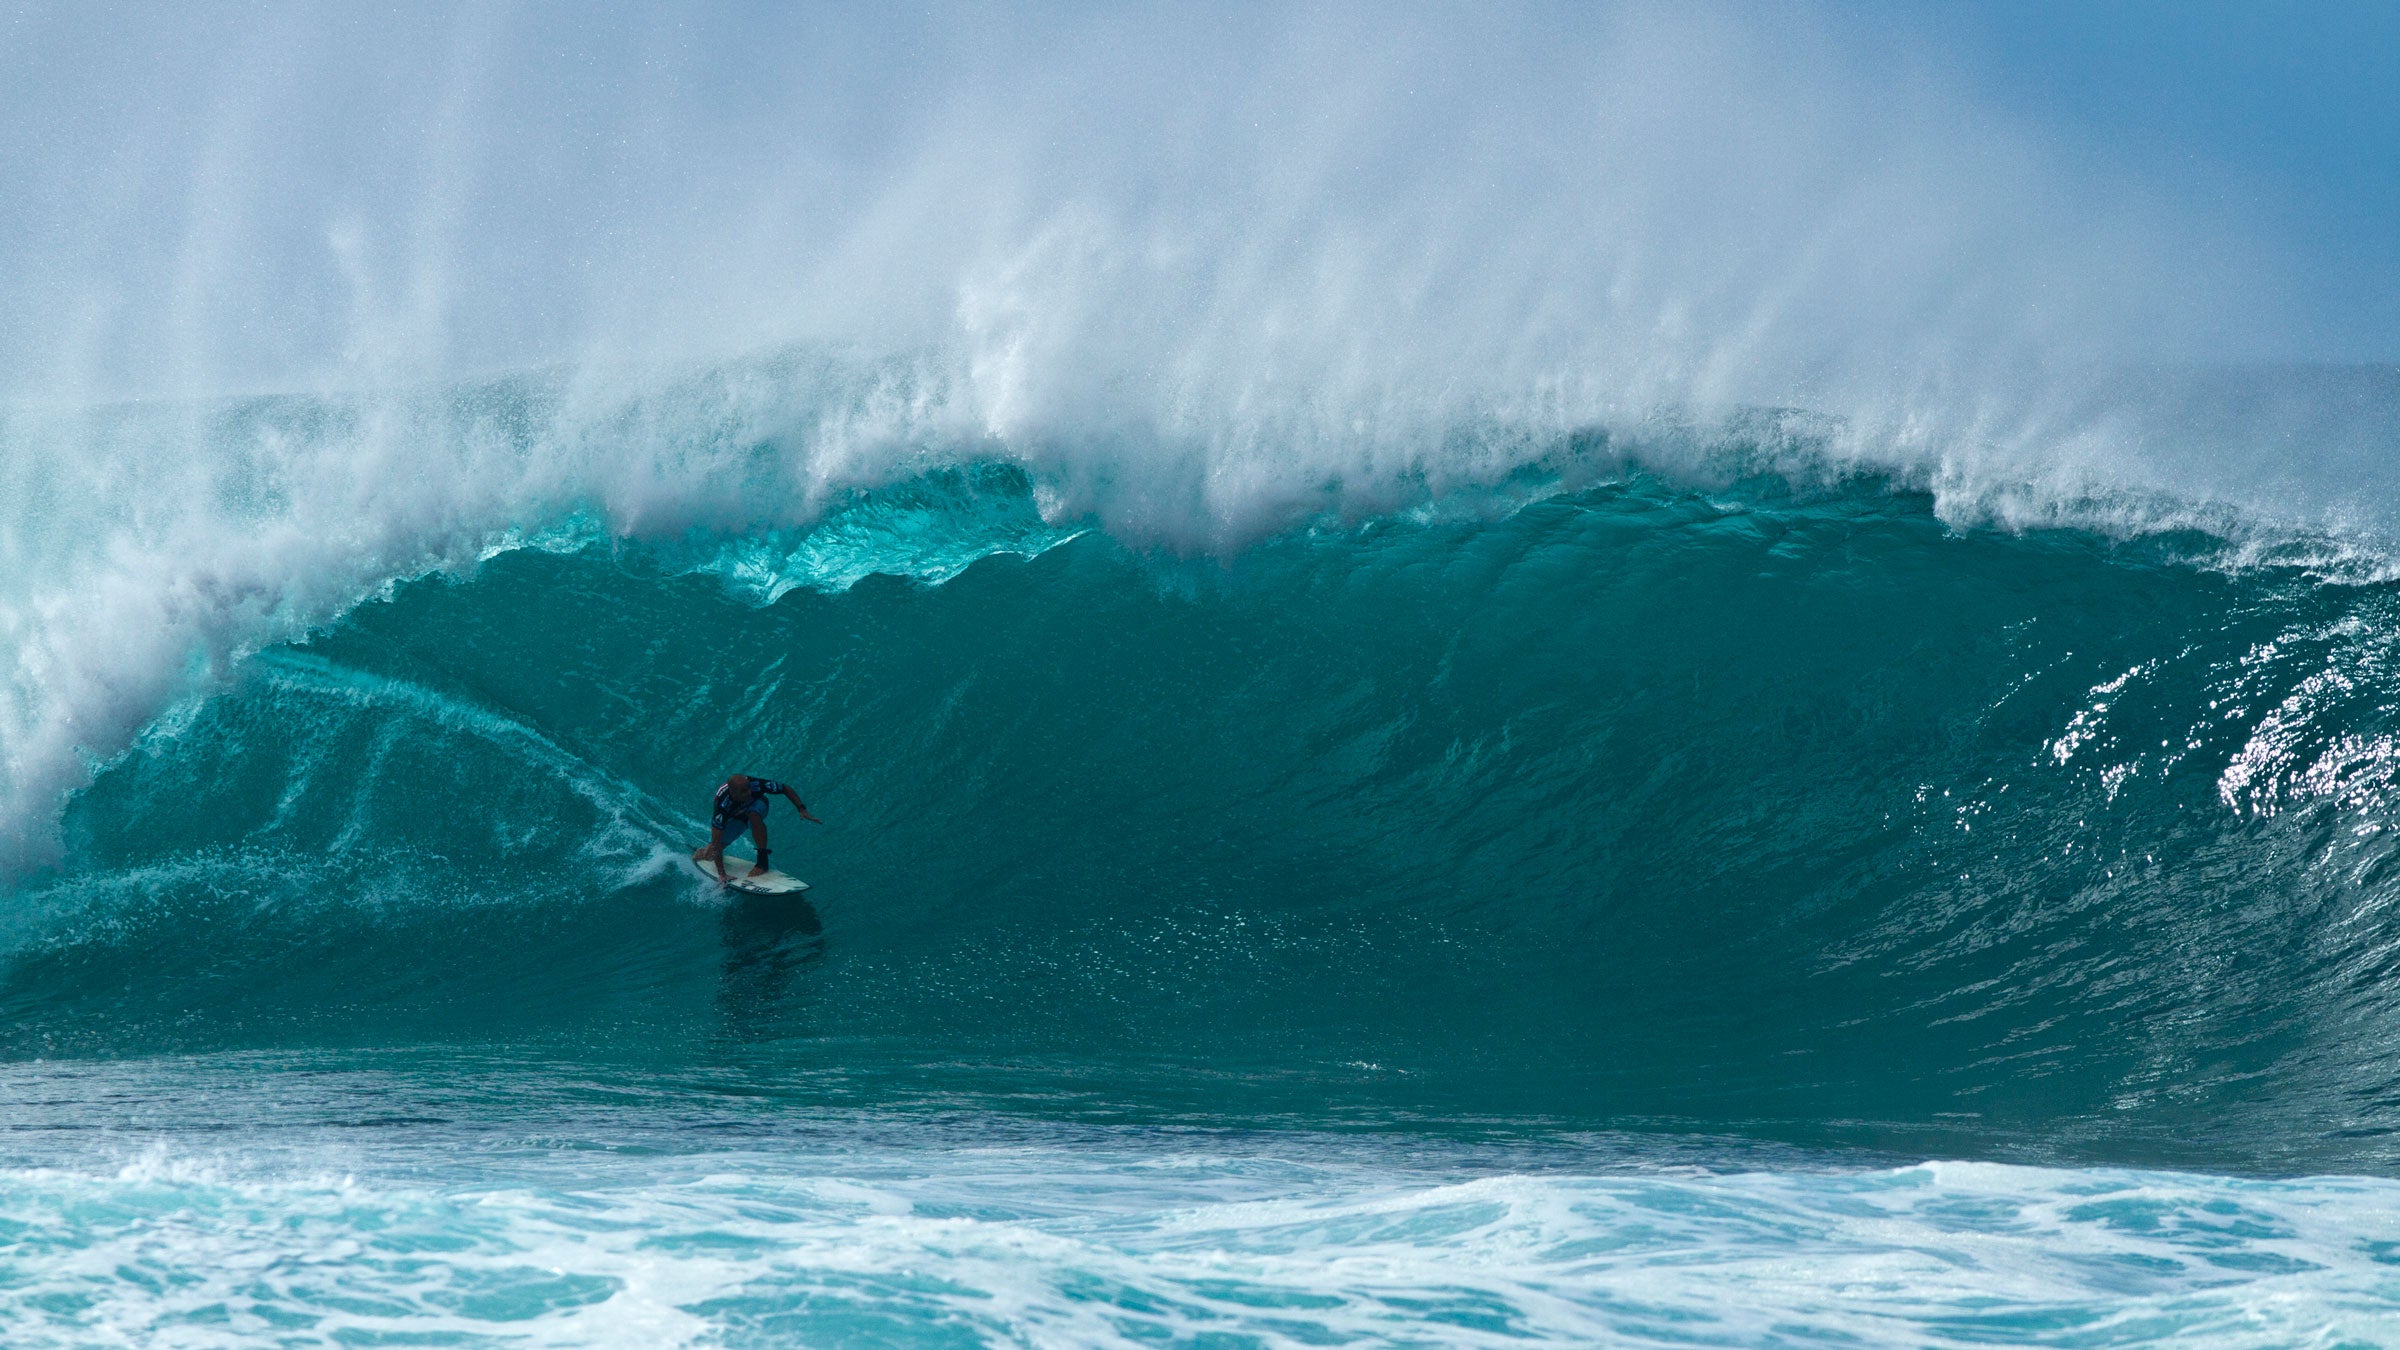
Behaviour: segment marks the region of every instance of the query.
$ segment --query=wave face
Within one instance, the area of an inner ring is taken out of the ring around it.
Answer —
[[[270,647],[148,729],[66,809],[63,868],[22,874],[7,902],[0,1051],[17,1058],[276,1048],[501,1043],[649,1061],[708,1056],[845,1073],[864,1099],[955,1092],[1201,1115],[1426,1112],[1591,1122],[1638,1120],[2020,1156],[2383,1170],[2400,1116],[2394,952],[2392,585],[2254,559],[2216,535],[1952,529],[1929,494],[1887,481],[1692,480],[1617,469],[1281,533],[1223,560],[1175,558],[1044,514],[1045,490],[1014,465],[964,466],[845,500],[814,526],[644,545],[565,525],[475,565],[406,582],[302,640]],[[716,779],[738,769],[792,778],[827,825],[771,816],[778,863],[815,883],[806,906],[725,905],[682,868]]]

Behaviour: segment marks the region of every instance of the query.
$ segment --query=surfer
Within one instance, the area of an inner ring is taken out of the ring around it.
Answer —
[[[694,852],[694,860],[705,868],[714,863],[722,883],[731,881],[723,862],[723,849],[747,828],[752,835],[757,861],[748,876],[757,877],[770,871],[765,818],[771,796],[781,795],[789,799],[802,819],[820,824],[792,788],[778,781],[737,773],[728,778],[715,792],[710,844]]]

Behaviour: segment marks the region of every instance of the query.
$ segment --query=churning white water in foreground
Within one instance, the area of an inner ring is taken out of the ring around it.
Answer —
[[[515,1110],[376,1069],[323,1073],[306,1101],[244,1087],[239,1062],[9,1071],[10,1098],[39,1104],[0,1169],[0,1314],[12,1346],[1390,1345],[2042,1345],[2384,1343],[2400,1314],[2400,1183],[2366,1179],[2245,1180],[2167,1172],[1934,1162],[1906,1165],[1687,1137],[1185,1129],[1064,1124],[967,1111],[767,1113],[728,1096],[715,1108],[588,1085]],[[194,1108],[170,1124],[147,1102],[172,1085]]]

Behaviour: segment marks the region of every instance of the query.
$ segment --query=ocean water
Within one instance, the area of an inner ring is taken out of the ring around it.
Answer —
[[[2400,1346],[2400,370],[2333,361],[2390,354],[2369,224],[2332,220],[2299,177],[2339,162],[2355,209],[2380,151],[2269,154],[2291,127],[2336,127],[2344,69],[2291,109],[2248,75],[2208,146],[2173,139],[2213,91],[2201,44],[2129,43],[2183,106],[2121,136],[1942,44],[2011,6],[1940,18],[1901,6],[1083,6],[419,3],[396,7],[0,5],[0,1347],[1834,1346]],[[732,897],[692,871],[714,786],[735,771],[791,781],[823,823],[772,810],[776,865],[813,883],[803,898]],[[2295,86],[2324,40],[2239,53]]]
[[[2388,1339],[2400,1187],[2375,1179],[2268,1181],[2128,1169],[1881,1160],[1709,1137],[1574,1131],[1425,1133],[1063,1121],[961,1106],[833,1107],[784,1075],[718,1068],[639,1077],[476,1056],[237,1056],[11,1070],[11,1099],[36,1104],[10,1143],[13,1165],[0,1192],[13,1269],[1,1306],[16,1344],[1210,1344],[1906,1344],[2379,1343]]]
[[[0,965],[0,1317],[18,1345],[1625,1344],[2384,1344],[2400,1324],[2400,996],[2394,993],[2395,590],[2372,534],[2295,530],[2124,496],[2072,526],[1994,522],[1901,475],[1829,465],[1784,423],[1651,446],[1599,428],[1549,440],[1498,479],[1310,517],[1214,552],[1145,544],[1012,461],[954,457],[883,487],[840,490],[799,523],[628,534],[591,506],[497,526],[345,603],[181,590],[15,614],[22,673],[76,661],[89,615],[183,614],[202,640],[171,680],[121,680],[78,704],[19,674],[12,748],[25,775],[49,720],[132,729],[19,836]],[[779,864],[814,883],[802,899],[729,898],[688,870],[712,786],[734,768],[791,778],[826,824],[770,815]],[[288,477],[342,411],[288,399],[202,410],[221,486],[205,518],[289,519]],[[262,547],[246,527],[210,565]],[[491,388],[457,416],[489,428]]]

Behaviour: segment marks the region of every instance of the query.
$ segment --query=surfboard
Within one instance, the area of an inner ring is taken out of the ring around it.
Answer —
[[[731,889],[754,895],[796,894],[809,889],[809,884],[779,871],[771,870],[756,876],[747,875],[755,860],[726,855],[723,862],[732,875],[724,879]],[[709,863],[695,860],[695,867],[712,882],[720,880],[719,870]]]

